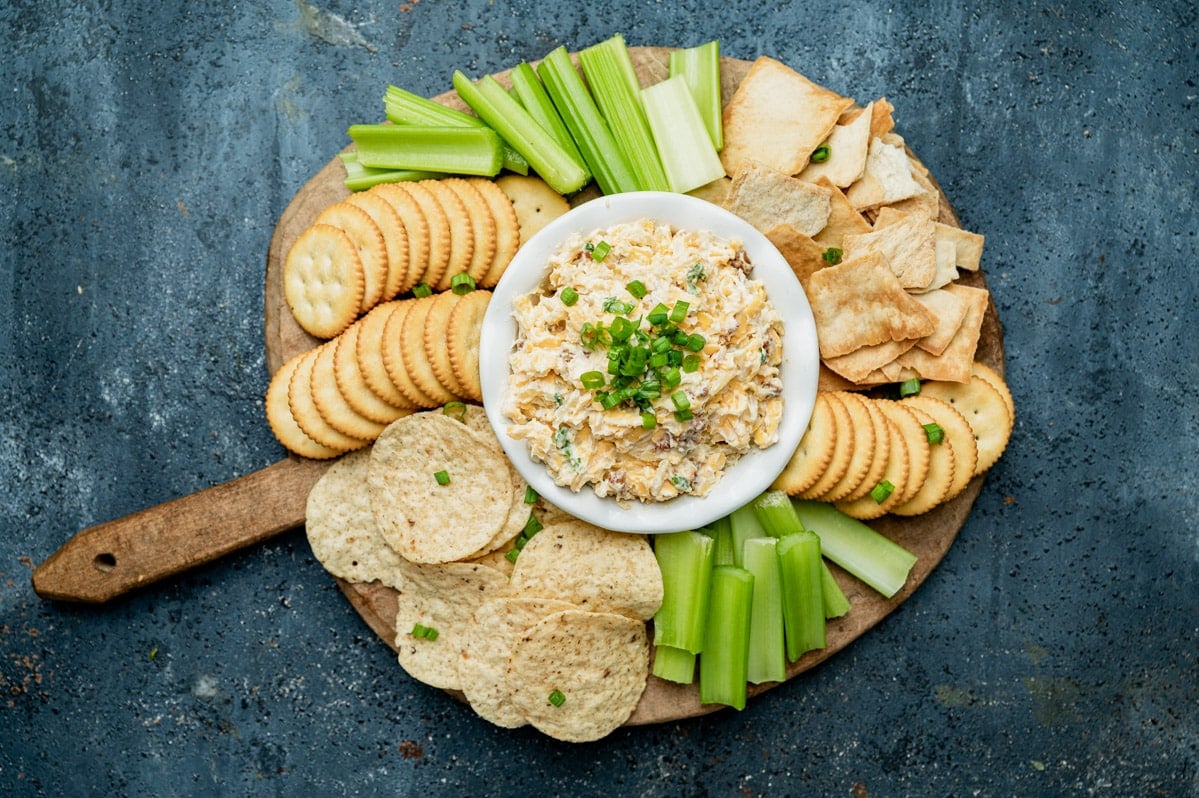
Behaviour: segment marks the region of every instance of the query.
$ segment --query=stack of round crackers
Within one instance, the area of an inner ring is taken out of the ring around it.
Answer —
[[[649,646],[645,625],[662,601],[661,574],[646,538],[610,532],[573,519],[537,498],[509,464],[478,405],[412,413],[388,425],[371,448],[349,454],[333,464],[308,495],[307,534],[315,556],[331,574],[353,582],[379,581],[398,590],[395,645],[400,663],[412,677],[438,688],[459,691],[482,717],[505,728],[530,724],[558,740],[584,741],[602,738],[627,720],[639,702],[649,674]]]
[[[998,373],[981,362],[975,362],[968,382],[924,381],[918,394],[896,400],[854,391],[819,391],[810,423],[792,459],[772,487],[801,498],[828,502],[852,517],[867,520],[890,514],[910,516],[924,513],[958,496],[974,477],[981,475],[995,463],[1005,449],[1014,425],[1014,407],[1009,389]]]

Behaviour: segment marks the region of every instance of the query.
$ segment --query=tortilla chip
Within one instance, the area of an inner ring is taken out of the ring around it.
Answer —
[[[734,177],[723,207],[744,219],[764,233],[780,224],[786,224],[812,237],[826,226],[830,215],[830,192],[827,188],[803,181],[754,160],[745,160]]]
[[[879,137],[871,139],[864,176],[846,190],[846,196],[856,209],[862,210],[896,202],[924,193],[925,189],[915,179],[904,147],[886,143]]]
[[[923,337],[935,331],[935,318],[904,290],[882,256],[873,253],[815,272],[810,279],[807,293],[815,317],[821,356],[826,359],[848,354],[863,346]]]
[[[952,339],[940,355],[933,355],[916,346],[896,359],[898,364],[914,371],[923,379],[965,382],[970,380],[975,352],[977,348],[982,322],[989,300],[989,291],[952,283],[944,289],[959,296],[964,302],[967,309],[965,317]]]
[[[843,243],[844,257],[850,258],[875,252],[883,256],[905,289],[925,289],[937,274],[934,224],[929,217],[918,214],[903,214],[884,207],[881,211],[871,233],[846,236]]]
[[[829,157],[823,162],[809,164],[798,176],[802,179],[814,182],[823,176],[839,187],[846,187],[859,180],[864,172],[870,140],[871,109],[868,105],[853,121],[835,126],[827,142],[829,149]]]
[[[787,175],[795,175],[806,166],[813,151],[828,138],[841,114],[853,105],[853,101],[812,82],[789,67],[764,55],[755,61],[723,111],[724,147],[720,155],[727,174],[734,177],[747,159],[758,160]]]
[[[784,224],[775,227],[766,232],[766,236],[783,256],[802,285],[806,287],[808,279],[815,271],[832,265],[822,257],[826,249],[805,234],[800,232],[790,225]]]
[[[873,229],[859,211],[853,207],[843,192],[826,177],[821,177],[813,183],[830,190],[830,212],[826,227],[813,236],[816,242],[825,247],[843,248],[844,237],[848,235],[868,233]]]

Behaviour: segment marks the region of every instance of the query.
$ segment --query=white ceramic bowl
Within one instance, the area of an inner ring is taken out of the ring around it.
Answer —
[[[766,237],[742,219],[714,204],[687,195],[659,192],[634,192],[601,197],[578,206],[550,223],[521,246],[495,289],[482,325],[480,361],[484,403],[488,419],[509,458],[529,485],[553,504],[579,518],[609,530],[642,533],[662,533],[699,528],[748,503],[770,486],[787,464],[809,422],[816,395],[819,360],[814,319],[805,294],[784,258]],[[784,406],[777,443],[763,450],[754,449],[728,468],[706,497],[682,496],[663,502],[634,502],[622,508],[614,499],[598,497],[588,485],[578,492],[556,485],[544,466],[530,457],[526,443],[507,436],[508,420],[501,411],[509,379],[508,359],[517,333],[511,307],[516,297],[534,291],[542,281],[550,256],[569,235],[646,218],[683,228],[709,230],[722,237],[741,239],[753,265],[752,277],[764,284],[768,296],[784,320],[783,359],[780,371],[783,386]]]

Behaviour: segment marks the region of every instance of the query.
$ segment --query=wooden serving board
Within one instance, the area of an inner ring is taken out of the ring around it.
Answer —
[[[906,586],[890,601],[835,566],[830,565],[853,608],[847,615],[828,623],[826,648],[808,653],[788,667],[788,679],[806,671],[848,646],[915,592],[943,558],[967,518],[984,480],[976,477],[956,499],[916,518],[885,517],[869,524],[918,556]],[[289,358],[320,343],[297,326],[284,301],[281,281],[282,263],[293,241],[325,207],[347,196],[342,165],[336,156],[303,186],[281,216],[270,243],[265,283],[265,335],[267,362],[272,374]],[[721,706],[700,704],[697,687],[676,685],[651,676],[646,690],[628,725],[640,725],[673,721],[712,712]],[[397,592],[376,583],[360,584],[338,580],[341,589],[360,616],[390,646],[395,649]],[[1002,329],[992,302],[984,320],[977,358],[1003,373]],[[667,77],[669,48],[635,47],[629,49],[643,86]],[[726,102],[747,73],[751,62],[726,58],[722,60],[722,88]],[[942,191],[940,221],[960,226],[954,211]],[[466,107],[453,91],[433,99],[464,111]],[[965,274],[960,282],[985,288],[982,272]],[[751,697],[773,687],[775,683],[748,687]],[[509,85],[506,72],[495,76],[505,85]]]

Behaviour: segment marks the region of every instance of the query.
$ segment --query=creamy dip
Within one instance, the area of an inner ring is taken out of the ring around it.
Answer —
[[[774,445],[784,404],[779,369],[782,358],[782,321],[760,282],[751,278],[752,265],[740,242],[700,230],[684,230],[645,219],[570,237],[550,256],[547,272],[537,291],[516,298],[513,311],[517,328],[503,408],[511,438],[526,440],[532,458],[544,464],[555,483],[577,492],[590,484],[597,495],[621,501],[661,502],[683,494],[702,496],[711,491],[727,468],[752,449]]]

